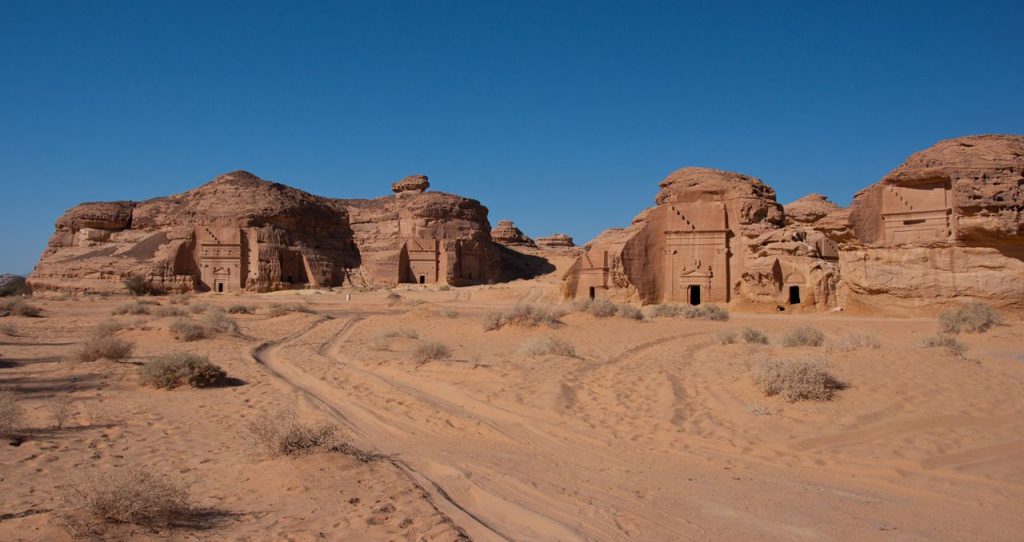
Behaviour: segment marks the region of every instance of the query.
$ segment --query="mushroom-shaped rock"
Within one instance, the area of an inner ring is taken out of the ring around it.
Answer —
[[[812,193],[784,206],[785,218],[787,224],[799,223],[804,224],[812,224],[840,208],[823,194]]]
[[[527,236],[509,220],[501,220],[498,224],[491,232],[491,237],[493,241],[508,245],[535,246],[534,241]]]
[[[413,175],[412,176],[408,176],[397,182],[392,184],[392,191],[397,194],[402,193],[422,193],[430,186],[427,175]]]
[[[575,247],[573,238],[563,233],[557,233],[549,236],[536,239],[536,243],[538,246],[552,248],[570,248]]]

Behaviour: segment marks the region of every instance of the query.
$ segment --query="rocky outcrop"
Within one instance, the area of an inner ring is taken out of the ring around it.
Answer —
[[[838,205],[828,200],[827,196],[820,194],[812,193],[784,206],[785,222],[787,225],[792,224],[813,224],[832,213],[840,209]]]
[[[534,241],[526,235],[509,220],[503,220],[492,230],[491,235],[493,241],[500,243],[506,246],[527,246],[531,247],[536,246]]]
[[[535,241],[536,245],[543,248],[551,248],[555,249],[566,248],[572,248],[576,246],[572,237],[562,233],[556,233],[550,236],[537,238]]]
[[[88,203],[74,207],[57,220],[55,232],[29,281],[36,290],[111,292],[124,291],[123,280],[132,275],[144,276],[155,291],[264,291],[303,286],[392,285],[402,282],[473,284],[516,278],[501,263],[510,259],[491,240],[486,208],[477,201],[445,193],[427,193],[426,177],[407,178],[394,185],[404,187],[399,195],[367,200],[326,199],[281,184],[265,181],[245,171],[225,174],[198,188],[181,194],[139,202]]]
[[[1024,279],[1024,225],[1021,214],[1024,209],[1024,136],[985,135],[949,139],[915,154],[875,184],[856,194],[848,213],[829,215],[821,231],[841,246],[842,281],[840,295],[845,304],[874,307],[929,308],[956,300],[977,299],[1007,308],[1024,308],[1021,284]]]
[[[402,193],[412,193],[416,194],[424,192],[430,186],[427,175],[413,175],[412,176],[408,176],[397,182],[392,184],[392,191],[397,194]]]
[[[834,302],[835,278],[834,264],[821,256],[817,243],[825,235],[784,227],[784,209],[776,202],[774,190],[758,179],[737,173],[705,168],[684,168],[671,174],[661,183],[655,206],[637,215],[629,227],[607,230],[586,246],[587,250],[564,276],[563,294],[567,297],[608,297],[648,303],[680,302],[697,304],[705,302],[742,302],[825,307]]]

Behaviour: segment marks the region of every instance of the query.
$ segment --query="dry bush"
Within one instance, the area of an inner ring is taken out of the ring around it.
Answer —
[[[81,362],[91,362],[96,361],[102,358],[114,361],[125,359],[131,356],[135,347],[134,343],[113,337],[114,336],[94,336],[83,344],[76,354],[77,360]]]
[[[652,305],[646,308],[647,317],[652,319],[657,318],[674,317],[680,314],[681,307],[675,305],[660,304],[656,305]]]
[[[29,303],[21,298],[9,298],[7,299],[0,299],[0,316],[8,316],[39,317],[43,314],[40,308]]]
[[[212,387],[222,385],[226,382],[227,376],[223,369],[209,361],[207,357],[184,352],[177,352],[162,355],[140,366],[139,371],[142,384],[165,389],[172,389],[187,384],[196,388]]]
[[[586,312],[598,318],[604,318],[614,316],[618,311],[618,306],[614,303],[605,299],[592,299],[587,305]]]
[[[316,450],[328,450],[337,446],[336,427],[327,424],[313,425],[299,422],[294,409],[281,409],[270,413],[262,413],[246,424],[245,436],[252,446],[271,456],[292,456]]]
[[[523,345],[522,350],[523,353],[531,356],[549,355],[555,355],[569,357],[573,358],[577,357],[574,347],[568,342],[562,339],[555,337],[547,337],[533,340],[532,340]]]
[[[228,307],[227,312],[233,314],[252,314],[255,310],[251,307],[246,305],[240,304],[234,304]]]
[[[174,304],[189,305],[191,298],[191,294],[177,294],[169,297],[169,303]]]
[[[189,313],[183,309],[179,307],[171,306],[162,306],[154,309],[153,314],[158,317],[180,317],[185,316]]]
[[[122,282],[125,287],[132,295],[141,296],[151,293],[151,289],[150,285],[145,277],[138,275],[131,275],[122,280]]]
[[[115,308],[112,312],[113,315],[146,315],[150,314],[150,309],[144,304],[137,302],[123,304]]]
[[[25,412],[15,392],[11,389],[4,388],[0,390],[0,437],[5,438],[16,436],[19,430],[24,427],[24,418]]]
[[[238,334],[240,330],[236,322],[221,308],[211,308],[203,318],[203,323],[209,328],[215,331],[225,333]]]
[[[561,318],[566,314],[563,310],[552,307],[548,307],[532,304],[521,304],[502,312],[491,312],[484,319],[484,330],[494,330],[499,329],[505,325],[512,325],[530,328],[544,325],[553,328],[561,324]]]
[[[119,321],[110,319],[100,323],[93,331],[92,334],[95,337],[101,337],[111,335],[125,328],[125,324]]]
[[[437,342],[426,342],[418,345],[413,352],[413,359],[418,362],[422,363],[433,360],[448,359],[451,355],[451,350],[445,344]]]
[[[187,490],[181,485],[153,473],[148,469],[133,467],[125,467],[107,472],[92,472],[81,476],[66,485],[63,502],[68,511],[67,521],[74,531],[95,533],[106,524],[131,524],[149,527],[170,527],[188,520],[194,513]]]
[[[386,298],[389,304],[395,304],[399,303],[402,299],[401,295],[395,292],[390,292]]]
[[[31,295],[31,290],[26,281],[25,277],[19,276],[12,276],[0,285],[0,297],[20,296]]]
[[[820,346],[824,343],[825,337],[824,333],[819,329],[809,326],[801,326],[792,330],[781,338],[783,347],[792,347],[809,346],[816,347]]]
[[[379,337],[375,337],[371,339],[368,345],[368,348],[373,351],[390,351],[391,349],[389,341],[385,338]]]
[[[738,335],[736,331],[732,329],[725,329],[720,331],[715,335],[719,343],[723,345],[728,345],[736,343]]]
[[[729,321],[729,315],[728,311],[715,304],[708,303],[697,306],[685,306],[681,312],[682,316],[687,319],[698,319],[716,321]]]
[[[926,348],[935,348],[940,347],[945,348],[950,352],[958,357],[964,357],[968,348],[967,345],[958,340],[953,335],[938,334],[924,338],[920,343],[920,346]]]
[[[208,303],[200,303],[189,306],[189,312],[193,314],[200,314],[204,313],[212,307],[212,305]]]
[[[779,411],[771,407],[763,406],[759,404],[752,404],[747,407],[747,412],[755,416],[769,416],[774,414]]]
[[[769,341],[767,336],[763,332],[758,329],[749,327],[742,327],[739,332],[740,337],[746,344],[768,344]]]
[[[0,334],[6,335],[11,337],[15,337],[18,333],[17,328],[14,324],[10,323],[2,323],[0,326]]]
[[[279,317],[293,312],[297,312],[309,314],[317,314],[316,310],[309,306],[304,304],[279,304],[275,303],[270,306],[268,314],[272,317]]]
[[[451,288],[451,286],[447,284],[443,284],[439,286],[438,286],[437,290],[440,291],[449,291]]]
[[[644,318],[643,314],[640,308],[629,304],[619,304],[617,312],[617,316],[628,319],[635,320],[643,320]]]
[[[187,342],[201,339],[206,337],[207,331],[205,327],[198,323],[186,318],[179,318],[172,323],[169,329],[176,339]]]
[[[419,335],[417,330],[410,328],[399,328],[395,329],[385,330],[376,334],[375,337],[380,338],[392,338],[399,337],[411,339],[418,339]]]
[[[71,414],[72,399],[66,395],[61,395],[54,398],[51,405],[50,415],[52,428],[57,429],[63,428],[68,418]]]
[[[941,333],[983,333],[992,327],[1004,323],[1004,316],[989,305],[979,302],[972,302],[960,307],[943,311],[939,317],[939,324]]]
[[[458,312],[448,307],[444,307],[439,310],[439,315],[446,318],[452,318],[450,319],[456,318],[460,315]]]
[[[755,385],[767,396],[781,395],[787,401],[813,400],[822,401],[831,399],[835,391],[842,389],[846,386],[828,371],[824,362],[801,360],[776,360],[764,362],[755,372],[753,377]]]
[[[843,335],[828,344],[828,349],[843,352],[848,352],[860,349],[877,349],[881,347],[880,342],[876,336],[868,333],[852,332]]]

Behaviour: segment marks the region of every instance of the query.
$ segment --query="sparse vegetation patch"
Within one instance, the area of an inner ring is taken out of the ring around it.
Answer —
[[[179,318],[172,323],[169,329],[176,339],[182,341],[194,341],[207,337],[207,332],[205,327],[198,323],[186,318]]]
[[[106,472],[95,472],[83,475],[66,486],[64,497],[64,504],[68,511],[67,521],[74,531],[96,534],[106,524],[132,524],[150,527],[171,527],[190,518],[194,511],[187,490],[181,485],[155,474],[148,469],[129,467]]]
[[[140,366],[139,371],[142,384],[165,389],[172,389],[186,384],[193,387],[200,388],[219,386],[225,384],[227,377],[226,372],[218,366],[210,362],[207,357],[184,352],[176,352],[163,355]]]
[[[84,343],[76,353],[77,360],[81,362],[92,362],[102,359],[107,359],[113,361],[119,361],[127,358],[131,356],[135,347],[134,343],[111,336],[94,336]]]
[[[246,437],[255,448],[271,456],[293,456],[317,450],[329,450],[337,444],[336,429],[333,425],[320,424],[316,425],[299,422],[294,409],[283,409],[268,413],[261,414],[246,424]]]
[[[562,324],[561,319],[565,314],[564,310],[552,307],[547,307],[539,305],[524,303],[504,311],[495,311],[486,315],[484,319],[484,330],[496,330],[506,325],[512,325],[530,328],[542,325],[553,328]]]
[[[924,338],[920,343],[920,346],[926,348],[945,348],[951,353],[962,358],[966,355],[967,345],[960,341],[954,335],[941,334],[938,334]]]
[[[765,362],[754,372],[753,379],[756,386],[767,396],[781,395],[784,399],[790,402],[805,400],[825,401],[831,399],[836,391],[842,389],[846,386],[829,372],[824,362],[813,360],[774,360]]]
[[[19,430],[24,426],[24,417],[25,411],[13,390],[6,388],[0,389],[0,438],[8,438],[16,435]]]
[[[415,361],[422,363],[433,360],[448,359],[451,355],[451,351],[449,347],[442,343],[438,342],[425,342],[417,346],[413,353],[413,357]]]
[[[40,317],[42,313],[41,309],[25,300],[21,298],[9,298],[5,299],[0,299],[0,316]]]
[[[522,348],[523,353],[532,356],[551,355],[555,355],[567,357],[576,357],[576,353],[572,344],[560,338],[554,337],[545,337],[527,342]]]
[[[120,305],[111,311],[113,315],[148,315],[151,311],[147,305],[137,302],[133,302]]]
[[[829,344],[829,349],[843,352],[847,352],[862,349],[878,349],[881,345],[877,337],[871,334],[858,332],[851,332],[841,336],[833,342]]]
[[[939,320],[940,332],[945,333],[982,333],[994,326],[1002,324],[1005,319],[1003,315],[989,305],[979,302],[972,302],[954,309],[949,309],[940,313]]]
[[[801,326],[792,330],[781,338],[783,347],[796,347],[807,346],[816,347],[820,346],[824,343],[825,337],[824,333],[819,329],[809,326]]]

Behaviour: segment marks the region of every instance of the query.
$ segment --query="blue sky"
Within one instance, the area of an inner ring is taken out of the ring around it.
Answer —
[[[318,194],[336,197],[372,197],[389,193],[389,183],[412,172],[430,175],[433,188],[481,199],[491,210],[491,222],[510,217],[531,236],[567,232],[583,243],[607,227],[622,226],[652,202],[659,181],[676,168],[693,165],[731,169],[759,177],[775,187],[783,203],[817,190],[842,204],[914,152],[944,138],[977,133],[1024,133],[1024,42],[1020,37],[1023,2],[382,2],[348,3],[284,2],[4,1],[0,21],[0,271],[29,273],[62,211],[82,201],[149,198],[190,189],[224,172],[241,169]]]

